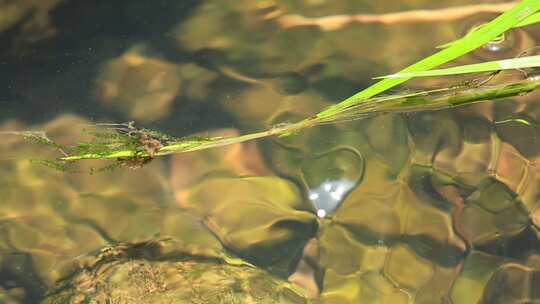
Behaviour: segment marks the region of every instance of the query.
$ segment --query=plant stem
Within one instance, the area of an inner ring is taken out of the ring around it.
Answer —
[[[360,103],[354,103],[347,107],[343,107],[327,116],[314,116],[296,123],[279,125],[265,131],[230,137],[216,137],[204,139],[189,139],[173,142],[162,147],[154,156],[188,152],[223,146],[229,145],[272,136],[284,136],[300,130],[318,125],[365,118],[370,116],[391,113],[405,113],[446,109],[484,101],[525,94],[540,87],[540,80],[525,80],[514,83],[482,87],[464,88],[453,88],[429,91],[403,95],[395,95],[364,100]],[[66,156],[58,159],[64,161],[73,161],[85,159],[113,159],[125,157],[150,156],[144,152],[131,149],[113,151],[109,153],[92,153]]]

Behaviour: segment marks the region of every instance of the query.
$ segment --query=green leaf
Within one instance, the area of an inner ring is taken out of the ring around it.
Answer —
[[[529,25],[540,22],[540,13],[535,13],[524,20],[515,25],[514,27],[521,27]]]
[[[449,68],[415,72],[400,73],[377,77],[374,79],[387,78],[425,77],[432,76],[442,76],[462,74],[470,73],[489,72],[502,70],[538,67],[540,66],[540,55],[536,55],[534,56],[529,56],[510,59],[486,62],[459,66]]]

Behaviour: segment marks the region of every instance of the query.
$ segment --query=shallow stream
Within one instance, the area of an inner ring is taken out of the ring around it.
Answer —
[[[29,163],[28,159],[54,157],[55,153],[8,134],[0,135],[0,303],[347,303],[390,304],[536,303],[540,301],[540,174],[539,91],[518,98],[489,102],[443,111],[386,115],[315,127],[281,138],[273,138],[156,159],[137,171],[126,168],[95,174],[61,172]],[[320,18],[334,15],[379,14],[422,9],[431,10],[489,2],[467,0],[439,1],[417,0],[381,1],[323,0],[143,1],[0,0],[0,131],[39,129],[62,145],[85,139],[85,126],[96,123],[129,121],[176,136],[241,134],[305,118],[373,83],[372,77],[389,74],[435,51],[435,47],[458,37],[495,14],[479,13],[437,21],[410,21],[387,24],[331,21],[303,24],[300,17]],[[460,64],[515,57],[540,43],[539,25],[511,31],[503,40],[456,60]],[[392,92],[443,87],[467,81],[462,77],[416,79]],[[524,77],[518,70],[502,75],[503,80]],[[100,164],[88,160],[77,167],[83,171]]]

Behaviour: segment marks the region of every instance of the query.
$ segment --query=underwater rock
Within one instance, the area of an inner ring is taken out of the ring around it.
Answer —
[[[500,304],[536,303],[540,301],[540,269],[528,267],[528,266],[516,263],[507,263],[499,268],[492,276],[485,287],[483,297],[479,304]]]
[[[130,118],[142,121],[152,121],[164,117],[168,111],[173,101],[181,87],[181,81],[178,72],[178,68],[174,64],[155,58],[153,58],[143,55],[137,49],[128,51],[121,56],[113,60],[107,64],[102,75],[98,80],[99,96],[104,103],[111,104],[129,113]]]
[[[225,246],[250,262],[285,276],[292,272],[305,243],[314,233],[317,227],[315,212],[303,200],[301,194],[293,183],[278,177],[268,168],[255,142],[247,142],[198,152],[174,155],[172,159],[171,174],[171,183],[178,206],[203,219],[204,223],[221,242]],[[220,130],[219,135],[233,135],[239,132],[232,130]]]
[[[31,1],[0,1],[0,33],[8,30],[13,27],[20,26],[23,33],[16,38],[20,41],[30,42],[49,37],[55,33],[55,29],[51,26],[50,14],[53,9],[60,4],[64,0],[45,0],[37,2]]]
[[[3,134],[0,144],[0,155],[7,157],[0,162],[0,216],[2,220],[2,228],[0,232],[0,268],[8,275],[18,278],[31,278],[32,284],[15,280],[14,286],[25,285],[30,288],[34,285],[49,285],[61,277],[64,270],[59,266],[62,262],[117,241],[130,241],[146,239],[158,232],[166,214],[160,211],[166,200],[163,196],[163,185],[160,178],[163,174],[161,160],[149,164],[144,171],[120,170],[91,175],[87,173],[92,166],[96,166],[95,162],[76,163],[71,169],[79,173],[63,172],[29,162],[29,158],[40,158],[53,159],[58,156],[58,152],[45,147],[27,142],[20,136]],[[74,115],[63,115],[43,125],[35,127],[46,132],[49,137],[61,144],[69,144],[89,136],[82,131],[90,122]],[[29,128],[11,121],[0,126],[0,130],[22,130]],[[9,256],[25,257],[13,260]]]
[[[451,303],[478,303],[481,299],[483,290],[493,273],[504,261],[503,257],[488,254],[474,250],[464,260],[460,275],[452,280],[453,281],[451,291],[448,295],[451,300]]]
[[[328,105],[328,103],[324,102],[322,96],[312,90],[307,91],[297,95],[286,95],[282,92],[271,82],[262,80],[255,84],[250,84],[250,87],[240,92],[230,94],[224,99],[221,102],[225,110],[237,117],[244,124],[248,125],[252,128],[257,125],[262,128],[269,127],[280,123],[295,122],[299,121],[304,117],[315,114],[319,109]]]
[[[142,46],[135,46],[120,56],[110,61],[105,65],[104,70],[97,80],[98,97],[103,103],[108,104],[127,112],[130,118],[145,122],[152,121],[166,117],[169,113],[175,99],[180,96],[196,101],[206,99],[208,92],[208,87],[213,80],[217,78],[216,74],[192,63],[182,64],[175,64],[159,58],[147,55]]]
[[[51,289],[42,304],[91,303],[118,303],[161,304],[190,303],[195,304],[218,303],[252,303],[269,304],[273,303],[290,304],[312,303],[304,295],[304,291],[300,288],[234,257],[219,258],[201,255],[191,255],[179,250],[171,239],[160,239],[160,240],[129,244],[122,244],[102,249],[93,256],[86,257],[86,263],[81,269],[63,280],[56,286]]]
[[[21,288],[4,289],[0,286],[0,303],[11,304],[16,304],[23,303],[24,295],[24,290]]]
[[[255,142],[246,142],[199,151],[196,153],[182,153],[173,155],[171,159],[170,180],[171,185],[175,192],[176,199],[180,205],[186,204],[187,196],[191,188],[207,175],[219,173],[223,175],[240,176],[253,176],[268,175],[272,174],[271,170],[267,167],[260,152]],[[241,133],[234,129],[222,129],[204,132],[204,136],[237,136]]]
[[[317,229],[316,216],[302,200],[299,191],[292,182],[274,176],[244,177],[209,176],[193,187],[184,207],[191,212],[203,218],[206,225],[225,246],[257,266],[264,267],[275,273],[285,276],[290,274],[302,253],[303,246],[315,233]]]

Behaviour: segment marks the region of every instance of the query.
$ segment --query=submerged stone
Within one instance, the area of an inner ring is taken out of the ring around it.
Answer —
[[[123,244],[103,249],[93,256],[87,257],[88,261],[77,271],[61,281],[48,292],[41,304],[90,303],[150,303],[154,304],[165,303],[269,303],[310,303],[302,289],[290,283],[239,259],[224,255],[220,257],[187,254],[178,249],[175,242],[169,239],[129,244]]]

